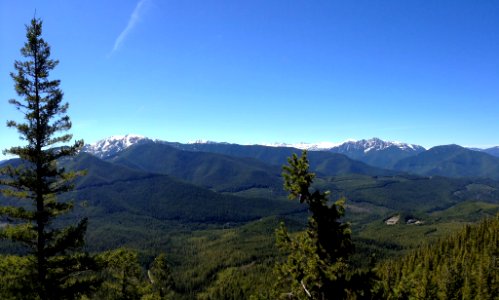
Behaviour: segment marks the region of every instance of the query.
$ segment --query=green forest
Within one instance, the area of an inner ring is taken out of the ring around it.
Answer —
[[[17,94],[23,99],[9,101],[23,116],[23,121],[7,121],[7,126],[16,129],[25,144],[4,151],[18,158],[0,166],[0,299],[360,299],[499,299],[499,183],[491,179],[438,177],[393,172],[350,161],[346,157],[304,152],[300,155],[283,150],[276,156],[261,152],[255,154],[272,162],[217,153],[186,151],[162,145],[136,147],[107,162],[81,151],[84,144],[80,139],[68,146],[73,137],[69,132],[72,126],[59,80],[49,79],[49,74],[59,63],[50,58],[51,48],[42,37],[42,21],[34,18],[26,29],[27,40],[20,52],[25,60],[15,62],[12,76]],[[275,165],[285,156],[288,161],[281,167]],[[146,159],[163,156],[162,163]]]

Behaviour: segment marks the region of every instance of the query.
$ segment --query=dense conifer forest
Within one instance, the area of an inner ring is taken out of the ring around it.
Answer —
[[[383,292],[383,297],[389,299],[497,299],[499,294],[499,214],[495,217],[486,219],[475,225],[467,225],[458,232],[441,239],[437,243],[426,244],[409,253],[402,258],[383,262],[377,268],[380,287]]]

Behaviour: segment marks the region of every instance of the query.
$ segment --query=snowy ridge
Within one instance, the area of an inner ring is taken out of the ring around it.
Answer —
[[[312,143],[306,143],[304,142],[291,144],[285,143],[281,143],[275,142],[277,143],[265,144],[261,144],[262,146],[277,147],[288,147],[295,148],[303,150],[316,151],[326,151],[338,146],[342,145],[343,143],[326,142]]]
[[[208,140],[198,139],[200,140],[196,140],[187,142],[187,144],[227,144],[229,143],[223,142],[217,142]]]
[[[258,145],[272,147],[290,147],[304,150],[315,151],[329,151],[341,153],[345,153],[360,152],[366,154],[373,151],[381,151],[393,147],[397,148],[403,151],[416,152],[424,151],[426,149],[421,146],[399,142],[384,141],[378,138],[372,138],[367,140],[363,139],[358,141],[350,140],[340,143],[330,142],[308,143],[304,142],[298,143],[271,143],[253,144]],[[125,135],[120,135],[112,136],[89,145],[84,146],[83,151],[94,155],[100,158],[107,158],[111,157],[133,145],[146,142],[169,143],[161,140],[154,140],[138,135],[129,134]],[[216,144],[225,145],[230,144],[226,142],[216,142],[208,140],[196,140],[185,143],[189,145],[207,144],[216,145]]]
[[[140,135],[126,134],[128,135],[120,135],[112,136],[102,140],[97,141],[97,142],[83,147],[82,151],[87,152],[96,156],[100,158],[107,158],[114,155],[119,152],[120,152],[133,145],[149,141],[153,141],[152,140]]]
[[[332,150],[336,150],[341,152],[358,151],[362,151],[366,153],[373,151],[379,151],[387,149],[391,147],[397,148],[403,151],[423,151],[426,149],[421,146],[413,144],[409,144],[400,142],[384,141],[378,138],[372,138],[368,140],[363,139],[359,141],[349,141],[331,149]]]
[[[404,151],[416,151],[425,150],[422,146],[400,142],[384,141],[378,138],[372,138],[367,140],[363,139],[358,141],[354,140],[350,140],[340,143],[329,142],[311,143],[299,143],[293,144],[281,143],[263,144],[264,146],[277,147],[291,147],[304,150],[317,151],[338,151],[342,152],[357,151],[362,151],[365,153],[372,151],[377,151],[384,150],[391,147],[396,147]]]

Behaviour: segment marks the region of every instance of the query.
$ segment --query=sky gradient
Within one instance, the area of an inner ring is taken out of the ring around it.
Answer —
[[[51,73],[51,79],[60,79],[73,123],[72,134],[90,143],[109,136],[132,133],[169,141],[185,142],[199,139],[247,144],[281,142],[336,142],[373,137],[422,145],[426,147],[454,143],[466,146],[486,147],[499,145],[499,2],[490,0],[476,1],[398,1],[257,1],[194,1],[140,0],[99,1],[31,0],[22,1],[0,0],[0,149],[20,144],[17,132],[4,126],[7,120],[19,120],[22,116],[6,101],[17,97],[9,73],[14,71],[13,62],[22,58],[19,51],[25,41],[25,26],[35,14],[44,21],[43,37],[52,47],[52,58],[59,59],[61,64]]]

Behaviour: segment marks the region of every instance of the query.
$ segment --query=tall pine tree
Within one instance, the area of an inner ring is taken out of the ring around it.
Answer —
[[[284,261],[276,265],[278,284],[276,297],[290,299],[342,299],[347,297],[349,290],[347,274],[348,266],[348,257],[353,250],[351,241],[349,224],[339,221],[344,213],[344,200],[342,199],[330,204],[328,200],[328,193],[317,190],[313,192],[309,191],[315,175],[309,171],[309,166],[306,150],[299,158],[295,153],[288,161],[288,165],[284,166],[285,189],[290,192],[289,198],[294,199],[298,198],[300,202],[308,205],[310,213],[307,230],[294,236],[288,233],[286,227],[282,223],[276,232],[277,244],[281,251],[287,255]]]
[[[3,194],[10,199],[17,199],[16,204],[0,207],[0,215],[12,221],[10,225],[1,230],[0,236],[22,244],[28,248],[33,267],[31,271],[32,292],[40,299],[71,299],[88,292],[95,283],[91,278],[93,260],[80,250],[84,243],[84,236],[87,226],[87,218],[80,220],[76,225],[64,227],[55,219],[62,214],[69,212],[73,207],[72,202],[58,201],[57,196],[73,189],[72,181],[78,174],[74,172],[67,172],[64,168],[58,167],[57,161],[62,158],[75,155],[83,145],[83,141],[77,141],[71,146],[63,145],[71,141],[73,135],[66,133],[71,127],[70,119],[67,114],[68,103],[63,103],[63,93],[59,87],[60,80],[49,80],[49,74],[57,65],[59,61],[50,59],[50,47],[42,38],[42,21],[34,18],[26,29],[27,40],[21,50],[24,61],[14,61],[15,72],[10,74],[15,83],[15,90],[22,100],[9,100],[24,116],[24,122],[8,121],[6,126],[17,129],[21,139],[25,141],[26,145],[6,149],[4,153],[20,157],[20,163],[17,167],[10,165],[0,171],[0,184]]]

